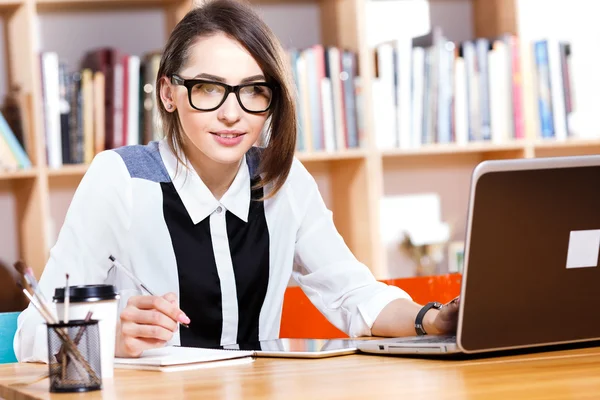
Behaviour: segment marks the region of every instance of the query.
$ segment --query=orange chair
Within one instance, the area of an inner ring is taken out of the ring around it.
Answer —
[[[280,332],[280,338],[319,338],[326,339],[347,337],[347,335],[336,328],[326,319],[310,301],[299,287],[289,287],[285,293]],[[461,274],[449,274],[437,276],[395,279],[391,280],[384,280],[383,282],[391,285],[398,286],[410,294],[415,302],[422,304],[432,301],[448,302],[460,294]]]

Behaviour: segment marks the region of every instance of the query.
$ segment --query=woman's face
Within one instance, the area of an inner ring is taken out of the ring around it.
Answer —
[[[170,90],[172,108],[167,107],[169,100],[167,95],[162,95],[167,111],[173,111],[177,109],[185,137],[186,154],[193,159],[209,159],[220,164],[228,164],[239,163],[243,156],[258,139],[267,117],[267,112],[256,114],[247,112],[241,107],[235,94],[231,92],[220,107],[212,111],[200,111],[193,108],[188,99],[188,90],[185,86],[169,84],[163,86],[163,90]],[[236,41],[222,34],[199,38],[191,48],[188,63],[176,74],[183,79],[201,79],[209,81],[225,83],[232,86],[247,83],[266,81],[263,71],[251,55]],[[200,84],[191,89],[194,106],[201,108],[212,108],[224,97],[222,87],[208,84]],[[267,88],[248,86],[239,93],[247,109],[252,105],[254,110],[266,101],[270,94]]]

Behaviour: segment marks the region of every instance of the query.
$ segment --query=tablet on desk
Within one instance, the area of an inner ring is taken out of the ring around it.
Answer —
[[[224,350],[249,350],[253,351],[255,357],[276,357],[299,358],[321,358],[344,355],[353,354],[357,352],[357,347],[355,341],[350,339],[300,339],[296,338],[290,339],[283,338],[249,343],[222,346]]]

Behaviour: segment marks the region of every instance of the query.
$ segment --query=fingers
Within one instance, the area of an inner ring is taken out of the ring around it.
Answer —
[[[130,337],[125,337],[122,342],[121,350],[117,349],[116,356],[121,357],[138,357],[146,350],[154,348],[159,348],[164,347],[167,342],[162,340],[142,338]]]
[[[178,301],[177,295],[174,293],[170,292],[161,297],[163,297],[168,301],[173,304],[177,304],[177,299]]]
[[[134,307],[128,307],[123,310],[121,314],[121,320],[124,322],[132,322],[136,324],[151,325],[159,326],[174,333],[177,329],[177,323],[175,321],[164,314],[156,310],[141,310]]]
[[[157,330],[153,332],[143,331],[138,331],[138,327],[143,326],[138,324],[120,319],[117,324],[117,332],[115,346],[115,357],[139,357],[142,353],[144,351],[148,349],[164,347],[168,341],[164,339],[172,337],[172,332],[164,330],[164,328],[156,327],[159,329],[163,329],[162,333]],[[154,337],[150,338],[137,336],[140,334],[149,336],[151,335],[162,336],[162,338],[158,338]],[[147,327],[151,327],[151,325],[146,325]]]
[[[166,294],[162,297],[164,298],[168,301],[173,304],[177,304],[177,295],[171,292]],[[184,327],[188,328],[188,325],[186,325],[190,323],[190,321],[188,317],[186,321],[186,317],[180,316],[179,321]]]
[[[189,323],[189,319],[178,307],[177,296],[173,293],[169,293],[163,296],[134,296],[130,298],[126,307],[121,313],[118,324],[118,329],[115,353],[123,357],[138,357],[145,350],[164,346],[171,339],[178,328],[178,322]]]
[[[436,318],[435,324],[437,328],[441,333],[446,334],[455,333],[457,326],[458,322],[459,304],[459,297],[457,297],[452,300],[444,305],[440,310]]]
[[[129,304],[139,309],[146,310],[155,310],[159,311],[175,321],[189,324],[190,322],[189,318],[181,311],[177,305],[176,297],[174,302],[169,301],[168,299],[174,299],[171,295],[175,296],[176,295],[170,293],[164,296],[166,297],[152,296],[134,296],[129,299]]]
[[[457,316],[459,311],[459,298],[457,297],[445,305],[442,309],[442,317],[447,320],[457,320]]]
[[[456,305],[458,306],[459,305],[460,297],[461,296],[458,296],[456,297],[446,304],[445,306]]]
[[[121,331],[125,337],[142,338],[152,339],[166,342],[170,340],[173,335],[173,331],[158,325],[147,325],[136,323],[130,322],[126,322],[122,324]]]
[[[170,293],[163,296],[134,296],[129,299],[127,306],[121,313],[119,320],[115,353],[123,357],[138,357],[145,350],[164,346],[172,338],[178,327],[177,320],[190,322],[188,317],[178,308],[177,295]]]

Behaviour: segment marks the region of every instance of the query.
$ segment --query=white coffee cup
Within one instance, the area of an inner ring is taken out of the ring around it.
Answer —
[[[69,320],[84,320],[89,312],[93,312],[91,318],[99,321],[100,348],[101,356],[101,374],[102,378],[112,378],[114,374],[114,360],[116,331],[118,314],[117,315],[118,307],[119,295],[113,285],[85,285],[81,286],[74,286],[69,288],[70,300],[68,316]],[[56,288],[53,300],[56,304],[57,316],[62,321],[64,317],[64,288]]]

